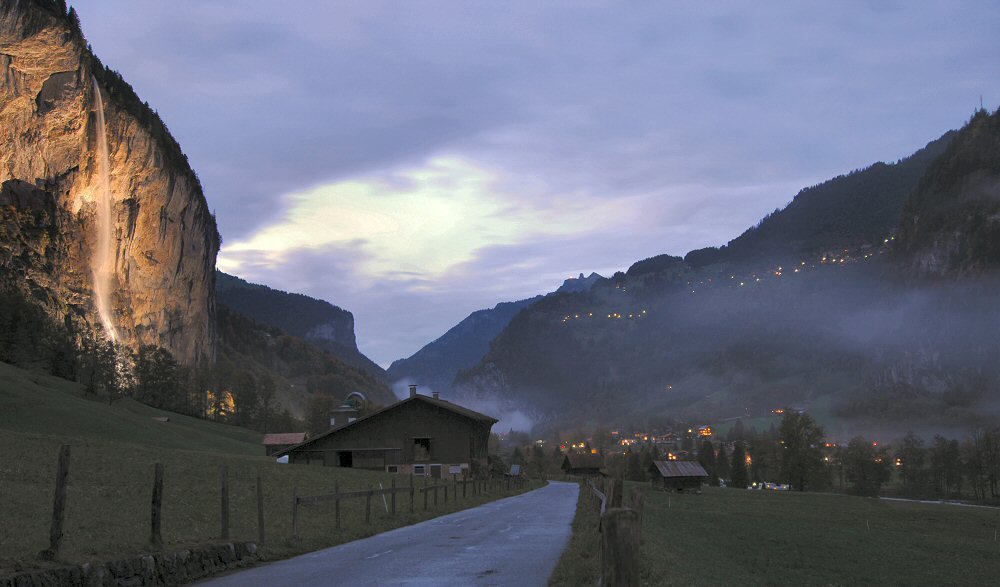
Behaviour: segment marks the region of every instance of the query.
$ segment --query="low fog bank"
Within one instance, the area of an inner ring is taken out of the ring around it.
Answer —
[[[651,414],[710,421],[766,416],[773,408],[793,406],[809,410],[845,438],[857,433],[899,436],[912,429],[958,436],[961,431],[993,424],[1000,413],[1000,280],[994,274],[955,281],[917,281],[897,275],[887,263],[869,262],[777,276],[763,272],[761,281],[738,280],[722,275],[693,287],[690,282],[630,283],[628,292],[609,286],[586,295],[561,296],[541,303],[512,322],[481,366],[463,375],[458,388],[477,396],[504,398],[504,404],[533,412],[535,422],[641,422]]]

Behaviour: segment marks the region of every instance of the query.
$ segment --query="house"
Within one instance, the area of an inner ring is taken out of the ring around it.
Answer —
[[[600,454],[586,453],[570,453],[565,455],[561,468],[562,468],[566,475],[589,476],[600,475],[604,464],[603,458]]]
[[[301,443],[305,441],[306,437],[306,432],[298,432],[296,433],[287,433],[265,434],[261,444],[265,447],[266,456],[271,456],[276,453]]]
[[[653,487],[681,491],[688,489],[700,489],[702,483],[707,481],[708,474],[699,462],[690,461],[667,460],[669,461],[654,461],[649,470]]]
[[[379,470],[411,475],[427,475],[434,477],[486,470],[487,448],[491,428],[496,419],[441,399],[436,393],[433,397],[416,394],[416,386],[411,386],[408,398],[365,416],[351,420],[307,441],[279,452],[277,456],[287,455],[290,463]]]

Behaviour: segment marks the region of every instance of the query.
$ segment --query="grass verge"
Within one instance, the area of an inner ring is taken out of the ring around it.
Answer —
[[[599,505],[595,504],[593,495],[587,483],[581,483],[577,507],[572,527],[573,533],[569,544],[557,564],[549,581],[549,586],[562,587],[575,587],[596,584],[599,571],[600,557],[600,536],[598,530],[600,520]]]

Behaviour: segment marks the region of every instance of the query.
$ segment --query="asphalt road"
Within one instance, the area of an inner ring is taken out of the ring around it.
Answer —
[[[570,537],[579,488],[578,484],[553,481],[543,488],[324,550],[208,580],[198,584],[217,587],[270,586],[454,586],[487,585],[527,587],[545,585]]]

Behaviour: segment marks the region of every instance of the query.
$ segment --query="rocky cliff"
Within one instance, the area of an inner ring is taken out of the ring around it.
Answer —
[[[255,284],[221,272],[216,272],[216,287],[218,302],[256,321],[277,328],[287,334],[298,337],[381,380],[386,378],[385,371],[359,351],[356,343],[354,314],[326,301],[295,293],[290,293]]]
[[[221,240],[197,178],[161,120],[116,73],[105,68],[89,50],[74,12],[56,0],[5,0],[0,7],[0,227],[0,287],[16,289],[46,308],[53,319],[73,325],[78,333],[108,333],[97,312],[94,263],[99,242],[98,217],[103,159],[98,151],[101,129],[95,108],[102,101],[108,155],[106,165],[110,198],[110,248],[108,309],[120,342],[135,349],[143,343],[165,347],[182,363],[192,364],[211,359],[214,351],[214,264]]]
[[[917,275],[931,278],[962,275],[975,275],[1000,268],[1000,109],[992,114],[979,110],[922,178],[910,197],[904,210],[895,250],[895,257]]]

